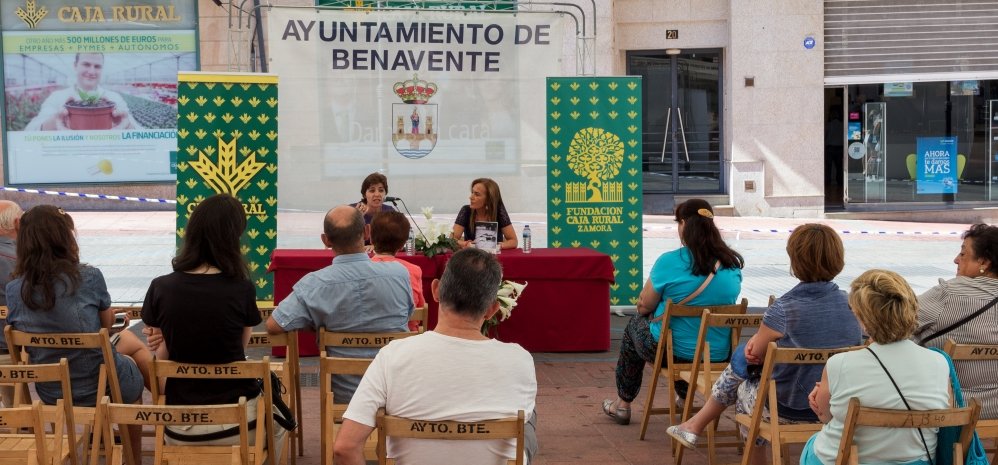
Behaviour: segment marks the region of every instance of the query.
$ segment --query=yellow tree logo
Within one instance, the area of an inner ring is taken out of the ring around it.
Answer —
[[[624,144],[617,135],[600,128],[588,127],[577,132],[571,141],[567,158],[568,166],[575,174],[588,179],[588,182],[566,183],[566,202],[571,203],[606,202],[621,202],[623,199],[622,182],[606,182],[614,179],[619,173],[624,159]]]
[[[36,8],[36,4],[35,0],[27,0],[24,10],[20,7],[16,8],[15,13],[21,19],[31,28],[35,28],[40,21],[48,14],[48,10],[44,7]]]
[[[218,165],[214,164],[210,157],[200,150],[198,154],[198,160],[190,162],[189,166],[194,169],[204,180],[207,185],[218,194],[226,193],[236,197],[239,190],[246,186],[258,172],[267,165],[263,162],[257,162],[255,158],[256,152],[244,148],[245,160],[237,165],[236,160],[237,151],[235,138],[226,144],[219,136],[218,141]]]

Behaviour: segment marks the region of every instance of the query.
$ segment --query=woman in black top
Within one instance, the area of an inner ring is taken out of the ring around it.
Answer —
[[[154,279],[149,288],[143,305],[142,316],[149,345],[159,358],[188,363],[219,364],[246,360],[245,351],[253,327],[261,323],[253,284],[250,280],[246,264],[240,251],[240,238],[246,226],[246,215],[240,202],[230,195],[220,194],[209,198],[199,204],[191,214],[180,251],[172,263],[174,272]],[[166,403],[172,405],[203,405],[236,403],[240,397],[247,397],[248,413],[255,416],[256,402],[261,393],[258,383],[251,379],[168,379],[165,388]],[[172,443],[225,444],[238,444],[238,430],[232,425],[204,425],[167,428],[167,440]],[[199,437],[220,431],[230,432],[231,436],[215,441],[198,441]],[[285,431],[278,429],[279,437]]]
[[[456,217],[451,236],[464,248],[475,244],[475,222],[498,222],[498,231],[502,237],[498,238],[499,248],[504,249],[515,249],[518,245],[518,240],[510,219],[502,200],[498,184],[494,180],[487,178],[479,178],[472,181],[468,205],[463,206]]]

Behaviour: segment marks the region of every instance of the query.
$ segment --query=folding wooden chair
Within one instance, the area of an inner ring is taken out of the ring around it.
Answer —
[[[67,430],[65,413],[62,400],[57,401],[56,408],[51,411],[55,416],[51,417],[47,416],[40,401],[36,400],[29,406],[6,408],[0,409],[0,425],[5,428],[10,428],[14,431],[10,433],[0,433],[0,463],[7,465],[21,464],[30,465],[59,465],[67,462],[76,463],[71,440],[64,434]],[[52,433],[46,433],[45,423],[53,423]],[[20,428],[31,429],[31,433],[19,433]]]
[[[952,339],[948,339],[943,349],[948,353],[955,364],[959,366],[960,362],[983,361],[998,361],[998,345],[984,344],[958,344]],[[994,450],[988,450],[994,454],[990,462],[998,465],[998,419],[980,420],[977,421],[976,431],[981,439],[991,438]]]
[[[49,364],[27,365],[0,365],[0,378],[13,385],[12,407],[31,406],[33,402],[25,402],[29,397],[29,384],[41,382],[58,382],[63,392],[71,392],[70,375],[67,359],[63,357],[58,364]],[[66,453],[72,465],[80,463],[77,456],[77,448],[83,446],[84,436],[77,436],[74,418],[74,410],[71,395],[64,400],[58,400],[56,406],[41,406],[45,416],[54,418],[65,424],[61,426],[53,425],[53,433],[64,429],[67,445],[73,443],[74,447],[67,447]],[[0,450],[9,446],[17,447],[0,438]]]
[[[286,384],[287,389],[293,389],[293,404],[289,404],[294,410],[298,423],[298,427],[294,434],[293,439],[296,443],[297,456],[304,456],[304,429],[302,399],[300,376],[300,356],[298,346],[298,332],[289,333],[287,346],[291,345],[293,339],[294,348],[292,352],[286,349],[285,354],[288,364],[292,371],[289,377],[291,384]],[[276,305],[273,300],[258,300],[256,303],[262,319],[265,322],[275,309]],[[278,347],[283,345],[279,342],[271,345],[271,347]],[[296,464],[296,459],[292,457],[291,461],[292,465]],[[294,453],[289,456],[294,457]]]
[[[98,432],[104,440],[106,448],[112,451],[107,463],[111,465],[121,465],[123,456],[121,448],[108,439],[111,425],[152,425],[156,427],[156,436],[153,464],[176,464],[193,465],[225,463],[247,465],[254,463],[261,463],[259,447],[250,448],[248,444],[250,435],[248,425],[245,397],[240,397],[237,404],[202,406],[144,405],[111,403],[105,395],[98,407],[99,412],[97,420]],[[167,445],[164,440],[164,426],[200,425],[204,424],[233,424],[238,426],[240,440],[238,445]]]
[[[4,405],[13,406],[13,388],[5,384],[0,384],[0,402],[4,403]],[[0,322],[5,322],[8,312],[8,306],[0,306]],[[11,364],[11,358],[9,354],[0,354],[0,364]],[[2,349],[7,350],[6,345]]]
[[[113,305],[109,308],[114,314],[120,313],[124,314],[128,316],[130,321],[141,321],[142,317],[142,307],[139,303],[139,305]]]
[[[362,376],[373,359],[365,358],[352,358],[330,357],[325,354],[328,347],[345,348],[381,348],[393,340],[412,336],[418,334],[413,332],[355,333],[329,332],[320,327],[318,339],[320,354],[319,373],[320,381],[321,447],[321,465],[330,465],[332,457],[332,445],[338,432],[347,404],[336,404],[333,398],[332,375],[347,375]],[[376,436],[373,432],[365,448],[365,455],[368,460],[376,460]]]
[[[378,434],[377,458],[380,465],[395,464],[394,460],[387,457],[387,437],[418,439],[457,440],[481,440],[516,439],[516,458],[507,460],[507,465],[522,465],[524,458],[524,432],[525,414],[523,410],[518,410],[517,417],[471,422],[441,421],[426,421],[396,417],[385,414],[385,408],[380,408],[376,418],[376,430]],[[449,462],[446,452],[442,452],[439,463]]]
[[[47,348],[69,350],[101,350],[103,362],[98,374],[97,396],[101,397],[105,391],[110,390],[111,399],[119,403],[123,402],[115,361],[107,329],[103,327],[98,333],[27,333],[15,330],[9,325],[4,328],[5,334],[13,364],[26,364],[31,362],[25,358],[28,348]],[[72,409],[75,424],[83,426],[83,438],[88,437],[93,428],[96,407],[83,407],[74,405]],[[131,452],[133,447],[129,434],[125,433],[119,435],[126,451]],[[64,391],[64,398],[73,396],[66,396]]]
[[[268,356],[262,360],[235,362],[224,364],[193,364],[164,360],[154,360],[151,369],[153,400],[160,405],[165,405],[165,396],[159,392],[159,381],[171,378],[196,379],[239,379],[270,380],[270,361]],[[250,446],[248,464],[263,465],[276,449],[276,438],[272,418],[272,387],[270,382],[262,382],[263,391],[258,400],[255,418],[250,419],[256,422],[254,445]],[[161,427],[157,427],[157,439],[161,434]],[[184,465],[189,465],[185,458]]]
[[[286,404],[293,409],[298,423],[298,429],[288,432],[288,444],[286,456],[281,458],[283,462],[295,465],[297,456],[303,452],[301,448],[303,422],[301,412],[297,410],[300,405],[300,386],[298,372],[299,368],[298,347],[298,332],[290,332],[274,335],[270,335],[265,332],[252,332],[248,347],[287,347],[287,356],[283,362],[270,361],[270,369],[278,375],[285,387],[285,392],[281,393]]]
[[[858,398],[852,397],[849,402],[836,462],[837,465],[853,464],[858,465],[861,460],[858,448],[853,442],[854,433],[858,427],[899,428],[934,428],[954,426],[962,427],[959,440],[954,445],[953,464],[964,464],[964,452],[968,447],[979,414],[980,408],[975,399],[970,399],[967,407],[961,408],[930,410],[902,410],[862,407]]]
[[[834,354],[862,349],[866,346],[857,346],[829,349],[804,349],[778,348],[775,342],[769,342],[761,376],[755,404],[751,415],[741,414],[736,415],[735,422],[748,428],[743,450],[742,465],[748,465],[757,438],[762,438],[770,442],[773,464],[785,463],[784,457],[788,455],[788,444],[804,444],[812,435],[820,430],[823,424],[819,423],[780,424],[776,383],[771,377],[776,364],[811,365],[824,365]],[[769,420],[764,420],[763,414],[768,402]]]
[[[652,376],[650,380],[647,399],[642,418],[639,439],[643,441],[651,415],[670,415],[671,424],[676,424],[680,417],[678,406],[673,405],[676,393],[673,381],[678,380],[680,371],[693,371],[693,363],[678,363],[673,360],[673,336],[669,324],[671,318],[682,317],[690,317],[699,318],[705,310],[709,309],[715,313],[734,314],[739,313],[744,314],[747,308],[747,299],[743,298],[739,304],[711,306],[689,306],[673,303],[670,298],[666,303],[664,316],[661,321],[661,330],[655,358],[652,368]],[[664,366],[667,372],[669,380],[667,387],[669,407],[653,407],[657,384]]]
[[[746,328],[758,328],[763,318],[762,314],[745,314],[747,306],[744,298],[742,304],[705,310],[702,315],[695,355],[691,370],[679,372],[679,377],[689,383],[690,387],[680,421],[684,422],[692,416],[693,412],[694,393],[706,399],[711,396],[713,386],[728,363],[712,363],[710,356],[711,350],[707,335],[710,328],[730,328],[729,354],[733,354],[739,343],[742,330]],[[740,436],[737,429],[719,433],[723,436],[731,436],[736,438],[729,442],[716,443],[718,421],[706,428],[707,443],[697,445],[708,449],[708,464],[713,464],[716,457],[716,447],[741,447]],[[679,446],[675,441],[671,441],[676,464],[681,465],[686,447]],[[717,313],[722,310],[729,310],[734,313]]]
[[[424,333],[426,331],[428,311],[429,305],[425,304],[421,307],[416,307],[410,316],[409,321],[410,323],[414,322],[418,322],[418,328],[417,333],[420,334]]]

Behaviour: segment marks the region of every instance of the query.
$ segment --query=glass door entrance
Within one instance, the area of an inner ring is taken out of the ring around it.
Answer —
[[[722,95],[721,50],[684,50],[670,49],[659,51],[634,51],[627,54],[627,74],[643,76],[643,180],[645,194],[712,193],[723,193],[723,164],[721,135]]]

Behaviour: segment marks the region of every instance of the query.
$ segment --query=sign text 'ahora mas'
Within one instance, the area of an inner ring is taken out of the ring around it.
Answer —
[[[288,20],[281,40],[307,42],[317,38],[322,41],[346,44],[371,44],[371,48],[332,48],[332,69],[370,70],[443,71],[467,71],[500,72],[500,52],[483,50],[412,50],[409,46],[391,50],[388,44],[438,44],[449,47],[473,46],[488,47],[498,47],[511,42],[515,45],[550,45],[550,25],[515,25],[511,31],[498,24],[425,22],[360,22]]]

